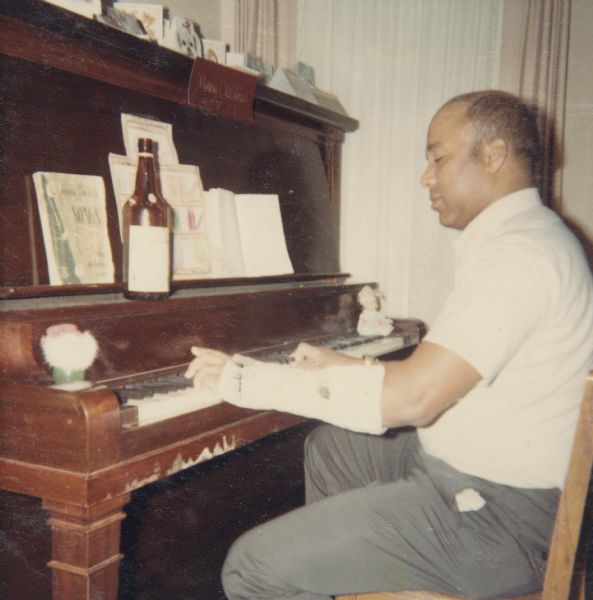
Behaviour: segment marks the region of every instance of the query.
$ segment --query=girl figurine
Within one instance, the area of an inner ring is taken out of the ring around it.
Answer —
[[[388,318],[379,310],[380,306],[380,294],[369,286],[364,286],[358,294],[358,301],[363,309],[359,317],[357,328],[357,332],[362,336],[375,336],[380,335],[384,336],[388,335],[392,332],[393,328],[392,320]]]

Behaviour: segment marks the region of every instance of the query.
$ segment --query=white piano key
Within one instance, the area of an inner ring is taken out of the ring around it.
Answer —
[[[157,393],[149,397],[141,399],[131,399],[127,401],[127,405],[136,406],[138,411],[138,426],[145,425],[191,412],[212,406],[222,401],[212,392],[204,391],[199,391],[192,387],[186,388],[167,393]]]

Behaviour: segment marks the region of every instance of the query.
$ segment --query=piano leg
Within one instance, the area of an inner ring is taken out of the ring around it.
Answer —
[[[119,562],[123,556],[120,552],[120,526],[125,514],[122,509],[130,500],[130,494],[125,494],[96,505],[88,506],[69,505],[43,500],[43,507],[52,514],[48,522],[52,531],[52,560],[47,564],[52,570],[53,600],[117,600],[118,588]]]

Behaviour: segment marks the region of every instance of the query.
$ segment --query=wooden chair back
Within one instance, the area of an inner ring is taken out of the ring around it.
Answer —
[[[554,600],[585,599],[585,581],[584,564],[577,564],[579,547],[593,464],[593,370],[588,377],[572,449],[570,461],[564,488],[560,498],[542,591],[528,596],[515,597],[511,600]],[[467,600],[460,596],[448,595],[422,591],[404,591],[400,592],[369,593],[339,596],[335,600]],[[577,565],[578,574],[574,572]]]

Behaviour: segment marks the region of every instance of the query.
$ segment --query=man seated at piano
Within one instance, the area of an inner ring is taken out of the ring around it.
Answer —
[[[376,591],[425,590],[483,598],[531,593],[541,588],[548,548],[587,373],[593,363],[593,288],[590,271],[579,243],[557,215],[542,205],[534,180],[541,149],[534,113],[517,98],[504,92],[490,91],[458,95],[438,110],[429,126],[426,151],[427,165],[421,181],[443,226],[461,230],[454,244],[456,267],[454,288],[428,334],[409,359],[382,363],[363,361],[326,349],[301,343],[291,365],[268,364],[227,355],[214,349],[192,348],[195,357],[186,372],[197,386],[216,390],[222,398],[239,406],[286,411],[326,421],[307,438],[305,459],[306,505],[241,536],[230,550],[223,571],[223,585],[229,600],[328,600],[336,594]]]

